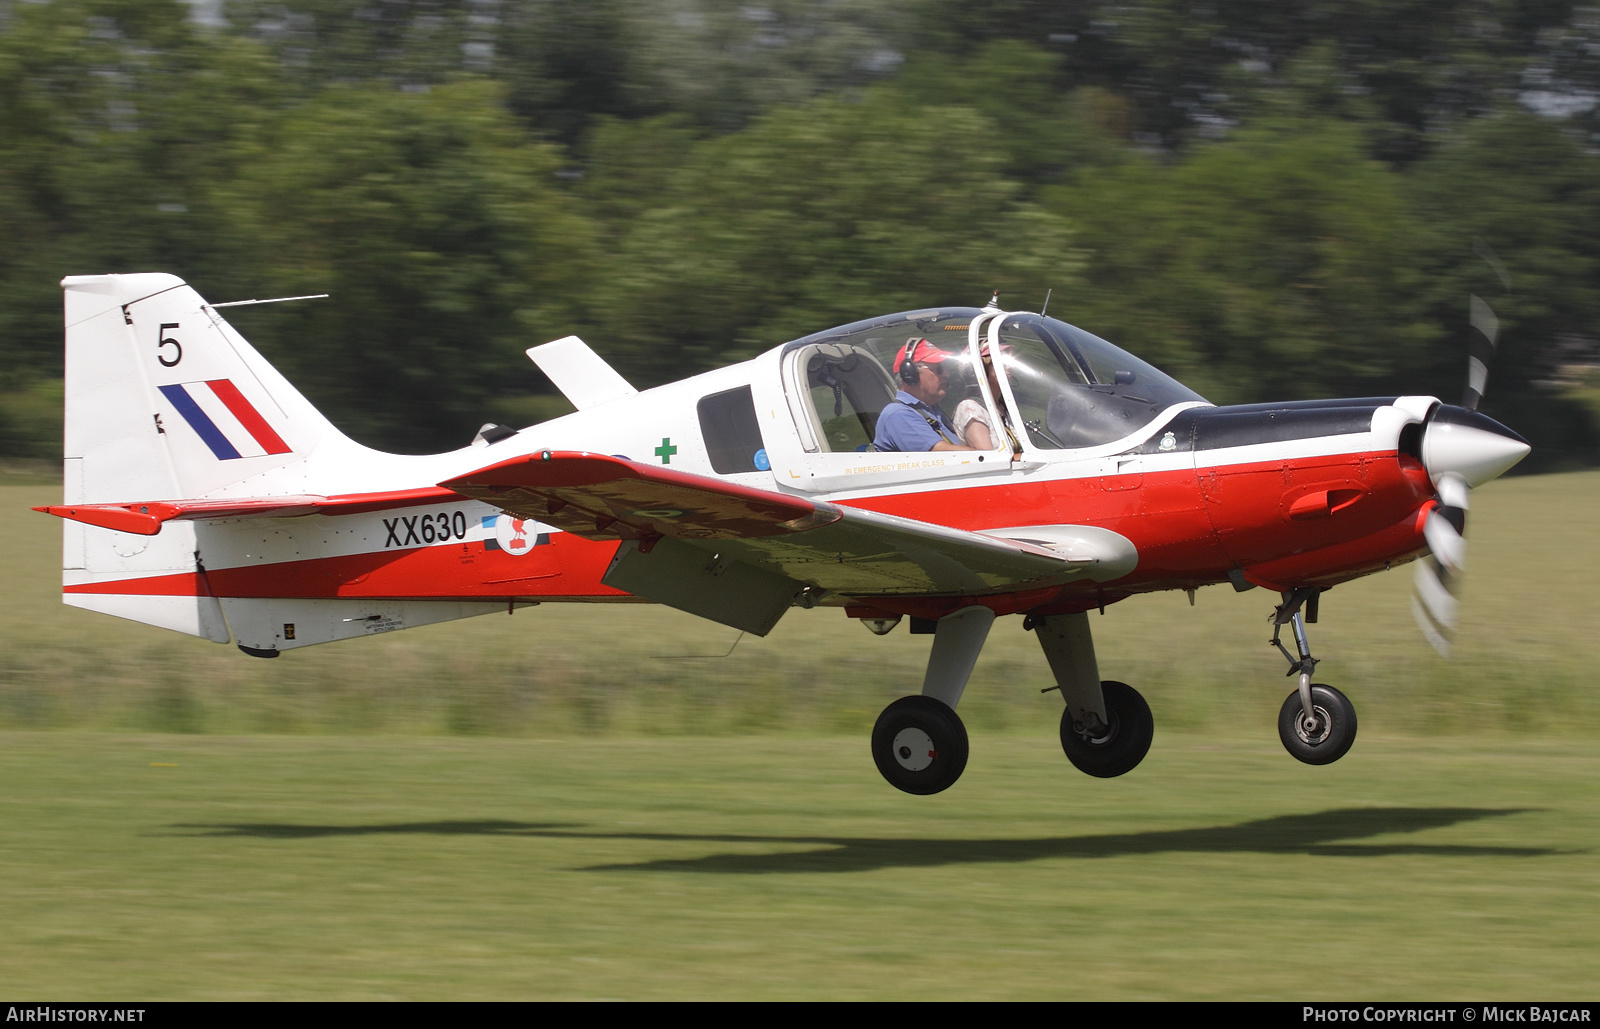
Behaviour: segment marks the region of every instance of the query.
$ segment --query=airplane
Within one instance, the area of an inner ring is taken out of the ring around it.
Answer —
[[[172,274],[147,273],[66,277],[64,502],[35,509],[63,518],[63,602],[203,638],[267,659],[306,646],[549,602],[654,602],[763,636],[792,608],[834,608],[882,636],[902,622],[933,638],[921,690],[887,705],[870,736],[874,763],[891,786],[919,796],[947,790],[963,773],[970,745],[956,707],[995,619],[1018,614],[1040,643],[1063,702],[1060,741],[1070,763],[1092,776],[1115,777],[1136,768],[1151,746],[1154,716],[1136,688],[1099,677],[1088,613],[1142,593],[1219,585],[1276,592],[1273,641],[1299,679],[1280,710],[1279,737],[1293,757],[1316,766],[1340,759],[1356,738],[1356,712],[1345,694],[1318,681],[1306,631],[1327,588],[1417,560],[1413,608],[1430,642],[1447,651],[1456,620],[1469,490],[1505,473],[1530,451],[1521,436],[1478,412],[1494,331],[1481,317],[1463,404],[1410,395],[1215,407],[1162,371],[1089,332],[1044,314],[987,306],[926,309],[871,318],[794,339],[747,361],[639,391],[574,335],[526,351],[577,410],[523,429],[487,424],[467,446],[441,455],[403,456],[374,451],[342,435],[193,288]],[[995,449],[879,450],[873,443],[880,414],[918,380],[935,349],[966,374],[946,377],[999,431]]]

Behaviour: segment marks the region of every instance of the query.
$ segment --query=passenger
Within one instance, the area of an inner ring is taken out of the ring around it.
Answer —
[[[976,450],[993,450],[1002,446],[1002,440],[1011,444],[1013,450],[1017,450],[1015,436],[1011,429],[1006,412],[1003,396],[987,342],[981,347],[982,368],[995,402],[1000,409],[1004,433],[997,436],[991,423],[989,412],[981,397],[969,397],[958,404],[952,419],[954,426],[966,444]],[[1002,347],[1002,354],[1010,348]]]
[[[945,397],[948,390],[945,361],[954,356],[930,344],[925,338],[911,337],[897,355],[892,368],[901,386],[895,398],[879,415],[874,441],[875,450],[889,452],[915,452],[969,450],[974,448],[960,442],[961,437],[937,403]]]

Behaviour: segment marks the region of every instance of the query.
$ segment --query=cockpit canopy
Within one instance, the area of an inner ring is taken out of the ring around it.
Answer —
[[[990,354],[998,343],[999,363],[1012,397],[993,397],[1007,408],[1006,422],[1022,428],[1030,447],[1045,450],[1077,449],[1105,444],[1133,434],[1175,404],[1204,401],[1202,397],[1148,363],[1090,333],[1054,318],[1022,312],[1000,316],[973,308],[952,308],[891,315],[847,325],[795,340],[783,349],[792,390],[804,380],[807,395],[795,406],[811,436],[806,449],[813,452],[870,451],[879,412],[893,400],[900,385],[891,373],[897,356],[911,339],[924,338],[952,355],[942,364],[951,370],[944,407],[950,413],[967,398],[988,404],[974,357]],[[976,339],[970,331],[973,320],[986,318]]]

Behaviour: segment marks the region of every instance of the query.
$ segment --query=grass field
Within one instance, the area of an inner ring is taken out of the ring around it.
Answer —
[[[53,498],[48,485],[0,486],[0,612],[0,992],[39,998],[530,998],[1593,999],[1600,965],[1600,709],[1592,676],[1600,652],[1585,599],[1600,570],[1594,527],[1600,473],[1504,480],[1474,494],[1469,592],[1457,660],[1442,663],[1415,637],[1405,568],[1334,590],[1311,637],[1326,675],[1359,705],[1362,734],[1348,758],[1324,769],[1297,765],[1278,745],[1272,719],[1291,685],[1267,640],[1271,596],[1225,590],[1135,599],[1094,618],[1104,674],[1134,682],[1152,701],[1158,732],[1148,760],[1124,779],[1097,781],[1070,770],[1054,739],[1059,708],[1036,644],[1011,618],[998,624],[961,708],[974,736],[969,771],[949,793],[914,799],[880,782],[865,739],[880,706],[919,683],[927,638],[872,635],[834,611],[794,612],[768,640],[746,639],[722,659],[735,634],[662,609],[552,606],[291,653],[275,661],[59,605],[56,521],[25,509]]]
[[[876,780],[862,739],[764,737],[507,740],[103,735],[73,732],[1,734],[0,992],[37,998],[523,998],[1594,999],[1600,939],[1600,756],[1583,741],[1483,743],[1366,737],[1343,763],[1319,770],[1297,765],[1268,738],[1162,737],[1144,766],[1120,781],[1073,774],[1048,738],[982,736],[963,782],[937,798],[908,798]]]

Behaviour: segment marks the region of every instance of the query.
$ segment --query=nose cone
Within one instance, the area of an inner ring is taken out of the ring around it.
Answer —
[[[1440,405],[1429,418],[1422,441],[1421,454],[1423,463],[1436,486],[1445,475],[1458,476],[1472,488],[1496,478],[1519,462],[1532,450],[1528,442],[1511,430],[1480,413],[1449,405]]]

